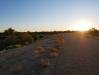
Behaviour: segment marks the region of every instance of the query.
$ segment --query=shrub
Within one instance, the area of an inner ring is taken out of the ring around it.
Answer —
[[[20,34],[20,39],[22,44],[26,44],[26,42],[30,43],[34,42],[33,41],[32,35],[28,34],[30,33],[24,32]]]
[[[41,63],[40,63],[43,68],[45,68],[49,66],[50,64],[49,59],[41,59]]]
[[[37,53],[41,53],[45,51],[46,50],[42,47],[38,47],[36,50]]]
[[[51,52],[50,55],[51,58],[56,57],[60,56],[59,55],[59,53],[57,52]]]
[[[59,49],[55,48],[53,48],[52,47],[51,52],[59,52]]]
[[[64,42],[64,37],[60,35],[58,35],[54,37],[54,40],[56,47],[60,47],[59,48],[63,46]]]

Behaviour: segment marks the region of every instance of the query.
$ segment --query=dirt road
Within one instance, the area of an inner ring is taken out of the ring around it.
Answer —
[[[33,45],[30,45],[26,47],[19,49],[12,50],[9,52],[1,52],[0,59],[0,75],[99,75],[99,41],[98,39],[90,38],[83,35],[85,34],[75,34],[69,33],[71,34],[66,33],[64,34],[62,34],[64,39],[64,44],[60,50],[60,55],[56,58],[53,59],[48,57],[49,51],[50,49],[54,47],[53,40],[49,38],[50,39],[43,40],[39,42],[44,48],[46,50],[39,58],[35,58],[34,55],[35,55],[34,53],[35,49],[38,45],[38,43],[34,43]],[[50,64],[48,68],[44,69],[38,66],[37,64],[41,58],[49,58],[50,60],[51,63]]]
[[[56,70],[54,75],[99,75],[99,40],[97,39],[89,38],[85,36],[83,35],[85,34],[73,35],[70,34],[66,35],[65,33],[65,42],[61,55],[57,64]]]

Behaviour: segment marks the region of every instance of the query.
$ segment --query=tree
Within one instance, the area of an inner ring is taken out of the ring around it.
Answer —
[[[17,40],[16,39],[17,35],[16,37],[16,33],[14,29],[10,28],[8,28],[8,29],[4,31],[4,35],[7,37],[6,42],[8,45],[13,44],[15,44]]]
[[[93,28],[89,30],[89,33],[93,35],[99,35],[99,31],[95,28]]]
[[[13,35],[15,34],[15,30],[11,28],[8,28],[8,29],[4,31],[4,33],[6,36]]]

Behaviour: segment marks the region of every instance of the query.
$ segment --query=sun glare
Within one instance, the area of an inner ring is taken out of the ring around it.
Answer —
[[[72,26],[72,30],[79,31],[86,31],[92,28],[93,26],[91,22],[85,21],[79,21],[73,25]]]

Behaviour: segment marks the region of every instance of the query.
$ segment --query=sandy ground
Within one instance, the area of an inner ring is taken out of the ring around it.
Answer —
[[[57,38],[59,38],[58,36],[54,36],[44,40],[41,40],[31,45],[23,47],[23,48],[11,50],[9,51],[4,51],[0,52],[0,75],[99,75],[99,39],[98,39],[87,37],[83,34],[75,34],[69,33],[65,33],[63,34],[59,34],[59,36],[62,36],[64,40],[64,44],[59,48],[59,56],[58,56],[54,58],[50,58],[49,54],[51,49],[56,47],[56,44],[54,40]],[[49,63],[50,63],[48,67],[44,68],[39,65],[41,59],[47,59],[45,58],[49,59]],[[42,46],[43,47],[45,51],[37,57],[35,53],[35,50],[40,46]]]

